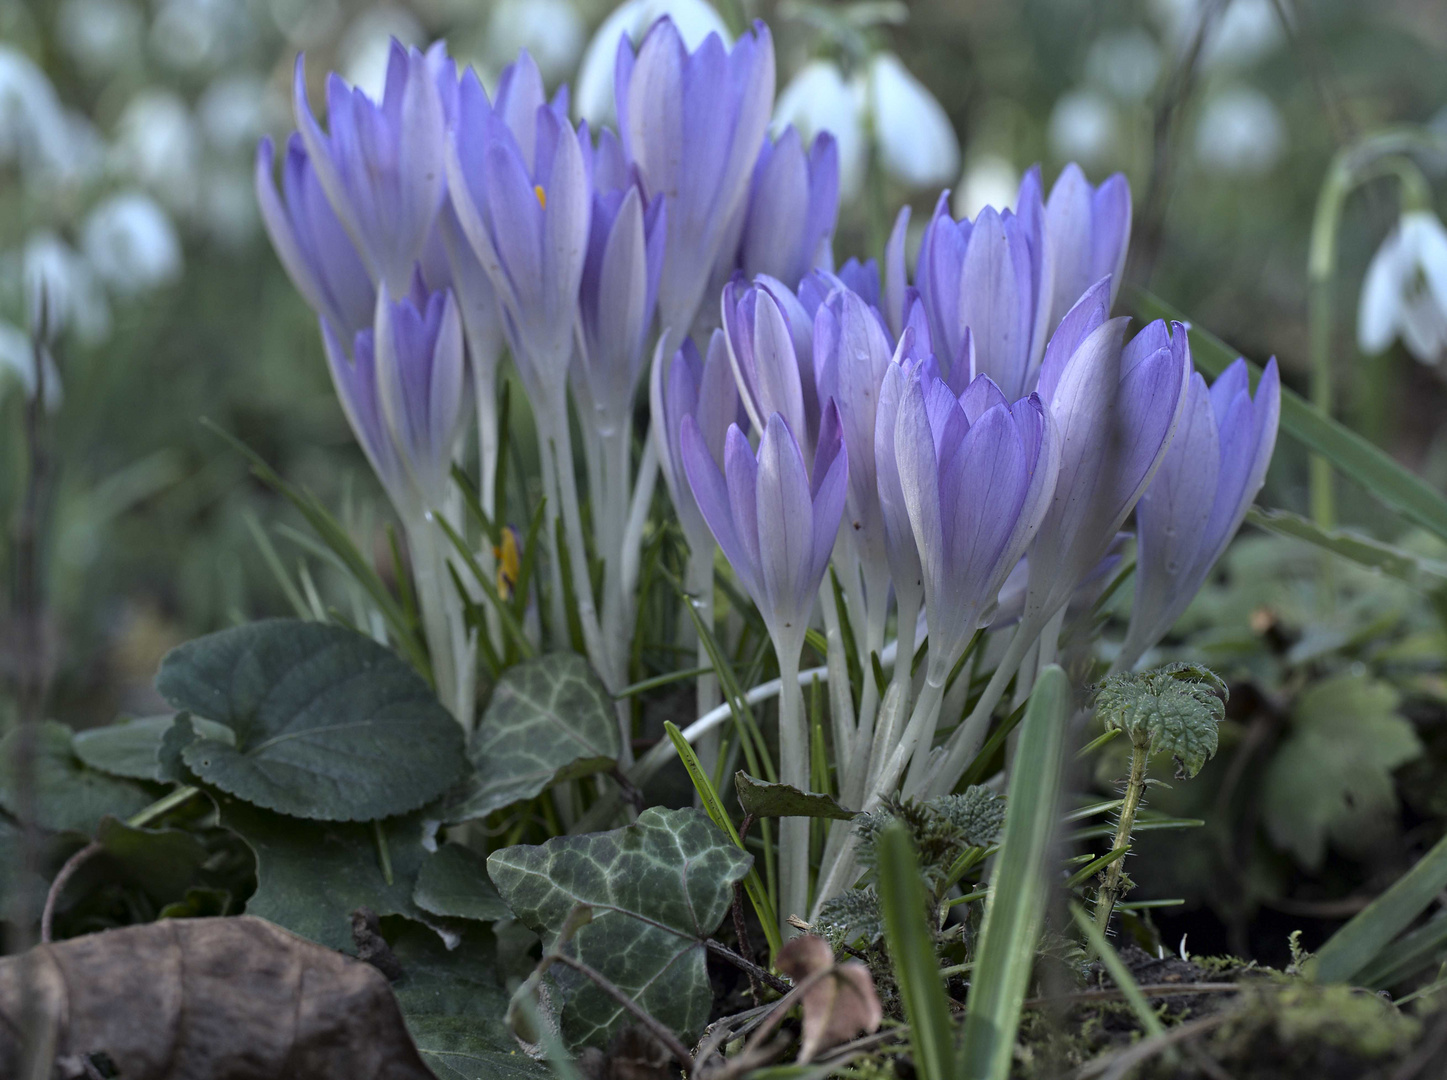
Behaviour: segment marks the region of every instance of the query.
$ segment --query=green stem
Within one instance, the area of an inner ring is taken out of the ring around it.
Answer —
[[[1114,839],[1111,846],[1112,851],[1128,847],[1135,820],[1144,793],[1149,745],[1134,744],[1132,750],[1131,767]],[[1097,895],[1095,922],[1103,932],[1107,929],[1114,907],[1126,891],[1124,884],[1124,858],[1119,858],[1108,867],[1105,879]]]

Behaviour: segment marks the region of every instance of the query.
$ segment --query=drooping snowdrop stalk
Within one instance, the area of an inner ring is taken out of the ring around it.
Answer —
[[[304,58],[298,56],[294,105],[299,132],[289,139],[278,193],[273,176],[273,145],[266,139],[258,147],[255,181],[263,221],[282,262],[303,296],[318,314],[332,376],[351,427],[403,523],[417,581],[424,628],[439,698],[468,727],[474,711],[475,639],[463,624],[460,601],[449,583],[449,555],[432,519],[441,517],[460,530],[462,509],[447,480],[461,434],[460,410],[468,395],[460,312],[436,228],[446,186],[439,168],[455,73],[440,46],[425,54],[393,44],[382,101],[376,103],[335,76],[328,79],[329,132],[324,132],[311,113],[305,94]]]
[[[1126,318],[1107,319],[1108,279],[1093,286],[1066,316],[1047,348],[1037,391],[1058,429],[1063,452],[1053,498],[1029,551],[1029,581],[1023,613],[1002,660],[974,709],[937,755],[928,774],[927,791],[948,791],[979,747],[991,711],[1030,648],[1055,621],[1083,579],[1097,567],[1164,459],[1185,403],[1191,364],[1185,327],[1156,320],[1125,343]],[[1054,641],[1040,641],[1044,655],[1053,655]]]
[[[1190,602],[1240,526],[1264,479],[1274,448],[1280,412],[1280,381],[1274,357],[1264,370],[1253,401],[1245,359],[1237,359],[1208,389],[1200,374],[1192,374],[1180,423],[1163,463],[1136,508],[1137,558],[1135,595],[1128,632],[1111,670],[1129,670],[1166,634]]]
[[[682,418],[681,447],[685,472],[698,508],[742,584],[758,607],[776,650],[782,688],[779,703],[779,780],[802,790],[809,789],[808,730],[798,678],[801,651],[817,593],[835,544],[848,489],[848,459],[837,410],[831,403],[824,411],[811,468],[785,418],[776,411],[767,419],[757,453],[737,425],[728,428],[721,471],[693,415]],[[781,929],[787,934],[789,915],[807,916],[809,895],[809,821],[805,818],[783,819],[778,864],[782,882]]]

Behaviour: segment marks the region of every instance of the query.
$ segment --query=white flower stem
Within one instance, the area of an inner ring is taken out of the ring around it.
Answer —
[[[809,741],[802,689],[799,683],[799,651],[786,647],[779,651],[776,643],[780,672],[781,689],[778,703],[779,775],[781,782],[805,791],[809,790]],[[781,884],[780,929],[785,937],[793,933],[787,918],[792,914],[806,919],[808,912],[810,818],[787,817],[780,820],[777,877]]]
[[[712,628],[714,610],[713,549],[711,544],[706,548],[690,552],[686,568],[686,591],[694,599],[695,609],[705,626]],[[710,667],[709,671],[698,677],[696,684],[696,708],[698,716],[707,716],[718,705],[720,693],[717,675],[711,669],[711,658],[703,637],[697,634],[690,618],[686,627],[694,635],[697,651],[697,666],[701,668]],[[696,744],[699,759],[705,770],[712,775],[716,769],[720,745],[720,733],[716,728],[703,733]]]
[[[831,726],[834,742],[838,780],[841,790],[848,785],[854,753],[854,710],[848,674],[848,666],[835,595],[830,581],[826,578],[821,584],[819,591],[820,608],[825,628],[826,653],[829,675]]]
[[[471,722],[470,710],[464,713],[459,693],[458,674],[448,599],[454,591],[446,571],[446,561],[439,543],[440,531],[427,515],[404,521],[404,531],[412,562],[412,571],[430,659],[436,692],[441,703],[467,729]]]

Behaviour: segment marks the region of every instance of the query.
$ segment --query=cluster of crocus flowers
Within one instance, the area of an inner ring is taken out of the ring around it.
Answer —
[[[532,404],[542,461],[555,641],[578,624],[592,664],[612,690],[627,677],[641,537],[660,473],[690,549],[687,586],[709,627],[716,544],[763,617],[780,669],[779,777],[801,789],[810,786],[810,741],[798,679],[807,631],[821,625],[827,648],[833,781],[846,804],[871,808],[894,791],[925,795],[951,790],[975,753],[1000,695],[1050,661],[1070,602],[1118,560],[1121,531],[1135,515],[1140,548],[1136,609],[1116,666],[1132,665],[1164,636],[1235,532],[1261,483],[1274,444],[1280,392],[1273,364],[1252,397],[1243,362],[1208,387],[1193,371],[1184,326],[1154,322],[1133,335],[1110,313],[1129,242],[1130,190],[1119,175],[1095,187],[1071,165],[1046,193],[1037,168],[1025,174],[1014,208],[957,221],[942,195],[910,268],[902,211],[882,260],[835,262],[832,241],[839,200],[837,147],[826,132],[807,145],[794,131],[766,134],[775,84],[771,35],[759,23],[731,46],[712,34],[691,50],[666,18],[616,54],[614,130],[570,123],[566,89],[549,97],[526,55],[504,73],[491,98],[471,70],[460,75],[439,45],[424,54],[396,47],[381,103],[331,80],[328,135],[311,119],[298,66],[297,123],[276,193],[270,144],[258,153],[258,186],[265,219],[283,263],[318,316],[337,387],[352,428],[406,526],[433,655],[446,651],[459,717],[470,716],[471,650],[431,521],[458,512],[449,474],[464,444],[472,395],[484,482],[497,461],[496,368],[505,342]],[[791,818],[781,830],[782,917],[799,914],[852,881],[848,829],[830,834],[811,901],[808,822]],[[1010,635],[998,665],[970,714],[938,737],[955,677],[984,630]],[[646,381],[651,431],[634,454],[634,404]],[[582,433],[589,514],[579,490],[571,415]],[[712,680],[702,679],[699,708],[716,701]],[[568,573],[577,610],[561,610]],[[856,695],[848,671],[866,673]]]

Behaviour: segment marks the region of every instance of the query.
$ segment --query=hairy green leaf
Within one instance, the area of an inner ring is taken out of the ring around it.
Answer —
[[[1112,675],[1097,690],[1094,709],[1107,730],[1121,730],[1137,746],[1147,748],[1150,753],[1170,752],[1186,776],[1194,776],[1217,751],[1219,722],[1224,718],[1224,705],[1229,693],[1224,682],[1208,669],[1195,665],[1177,663],[1147,672]]]
[[[861,889],[852,889],[831,898],[821,905],[819,915],[812,925],[812,931],[822,936],[834,946],[851,945],[863,938],[866,945],[875,945],[884,935],[884,923],[878,895],[872,886]]]
[[[256,857],[257,890],[246,904],[246,913],[263,917],[319,944],[353,953],[349,913],[364,905],[380,915],[402,915],[417,919],[423,914],[411,900],[417,875],[426,853],[422,845],[422,824],[418,815],[389,819],[382,830],[393,880],[388,884],[374,827],[368,824],[300,821],[263,810],[226,795],[216,797],[222,825],[240,835]]]
[[[459,844],[447,843],[426,858],[419,872],[413,898],[418,907],[432,915],[486,921],[510,917],[511,913],[488,876],[485,857]]]
[[[153,799],[137,784],[89,769],[73,754],[72,729],[58,722],[47,720],[37,726],[32,780],[34,787],[34,821],[40,829],[57,832],[77,832],[92,836],[104,815],[128,818],[151,803]],[[16,767],[22,729],[16,727],[0,740],[0,808],[15,816],[20,811]]]
[[[741,807],[754,818],[795,816],[843,820],[848,820],[856,816],[856,812],[843,807],[830,795],[802,791],[789,785],[758,780],[741,770],[735,773],[735,787]]]
[[[603,974],[661,1022],[687,1038],[698,1033],[707,1021],[712,997],[705,961],[705,942],[729,910],[734,884],[742,879],[753,862],[698,809],[668,810],[656,807],[645,810],[634,824],[604,833],[559,837],[539,846],[518,846],[494,852],[488,859],[489,874],[517,918],[542,935],[544,948],[551,950],[575,905],[590,906],[593,918],[567,944],[571,954]],[[572,1047],[603,1043],[631,1019],[617,1002],[577,972],[558,966],[553,976],[567,999],[562,1016],[563,1036]]]
[[[394,653],[361,634],[338,626],[279,619],[248,624],[203,637],[173,649],[162,662],[156,686],[172,705],[228,726],[235,735],[235,746],[201,733],[181,752],[186,766],[207,784],[263,808],[302,818],[336,821],[366,821],[413,811],[454,785],[466,768],[461,728],[441,706],[423,679]]]
[[[482,818],[495,810],[535,796],[555,783],[614,767],[621,745],[618,724],[609,694],[583,658],[571,653],[555,653],[515,666],[503,674],[467,750],[475,769],[439,816],[448,823]]]
[[[1396,712],[1401,698],[1393,687],[1364,674],[1344,673],[1323,680],[1302,693],[1291,713],[1291,731],[1276,752],[1265,774],[1262,808],[1268,833],[1277,845],[1291,851],[1303,865],[1313,869],[1322,865],[1328,839],[1350,846],[1359,845],[1398,807],[1391,771],[1422,754],[1422,746],[1412,725]]]
[[[163,738],[176,719],[172,713],[158,716],[121,720],[108,726],[78,732],[74,738],[73,748],[77,757],[90,767],[112,775],[134,779],[155,781],[164,780],[158,760]],[[234,745],[235,737],[230,728],[216,722],[192,717],[193,731],[200,736]]]

